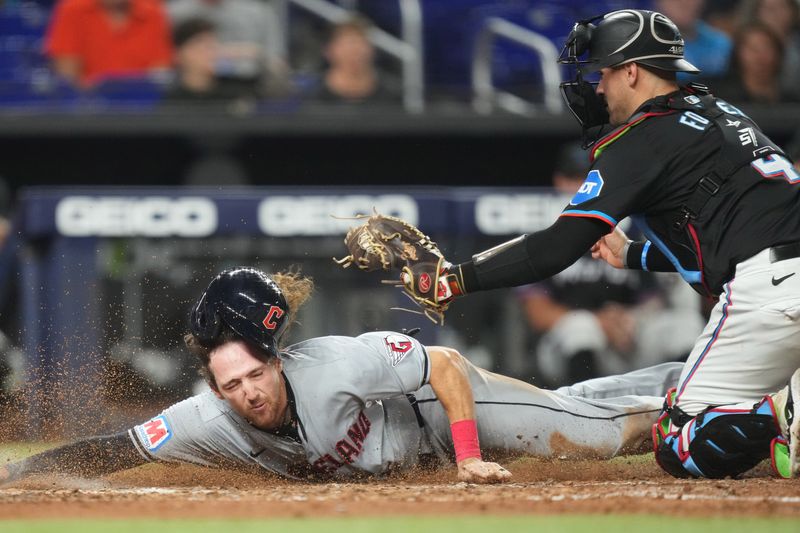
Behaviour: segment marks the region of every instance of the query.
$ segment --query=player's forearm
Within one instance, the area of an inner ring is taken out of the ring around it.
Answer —
[[[86,476],[97,476],[141,465],[147,462],[136,450],[127,433],[125,432],[109,436],[94,437],[72,443],[34,455],[16,463],[5,465],[9,477],[4,481],[13,481],[31,474],[44,474],[53,473]],[[2,472],[0,472],[0,481],[2,481]]]
[[[609,231],[608,224],[593,219],[567,218],[560,218],[549,228],[530,235],[525,235],[489,250],[476,254],[471,261],[460,264],[456,270],[461,272],[463,292],[467,293],[504,287],[512,287],[540,281],[560,272],[580,258],[597,240]]]
[[[463,358],[457,351],[443,348],[429,348],[428,352],[431,362],[431,368],[429,382],[436,396],[442,405],[451,423],[467,419],[474,419],[474,401],[471,387],[468,377],[466,365]]]
[[[625,255],[625,267],[629,269],[650,271],[655,272],[676,272],[674,264],[663,254],[663,252],[649,241],[630,242]]]
[[[466,362],[457,351],[445,348],[431,348],[429,352],[431,363],[431,373],[429,382],[437,397],[445,410],[450,423],[456,462],[460,470],[475,461],[482,461],[474,409],[474,401],[471,386],[468,377]]]

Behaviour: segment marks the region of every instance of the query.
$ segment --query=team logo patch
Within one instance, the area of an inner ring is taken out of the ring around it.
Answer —
[[[393,367],[400,363],[406,355],[413,347],[412,341],[407,337],[397,334],[387,335],[384,339],[387,354]]]
[[[739,135],[739,139],[742,146],[752,145],[753,147],[757,147],[758,143],[756,135],[754,130],[751,126],[736,130]]]
[[[276,320],[281,318],[284,314],[284,311],[278,306],[272,305],[262,323],[269,330],[274,330],[277,326]]]
[[[424,294],[430,290],[431,286],[431,279],[428,273],[424,273],[419,277],[418,287],[420,292]]]
[[[577,205],[600,196],[604,183],[604,181],[599,170],[594,169],[590,171],[585,180],[575,195],[570,202],[570,205]]]
[[[172,438],[172,434],[171,429],[164,416],[160,415],[143,424],[134,428],[140,441],[147,450],[152,452],[157,450]]]

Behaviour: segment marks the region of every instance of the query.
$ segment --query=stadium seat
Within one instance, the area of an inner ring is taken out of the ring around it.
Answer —
[[[161,100],[164,90],[164,84],[160,81],[148,76],[122,76],[107,78],[99,82],[88,95],[91,104],[106,108],[111,108],[115,110],[144,110],[154,108]]]

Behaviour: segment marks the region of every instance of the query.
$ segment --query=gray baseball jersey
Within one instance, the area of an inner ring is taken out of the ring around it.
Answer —
[[[393,332],[374,332],[355,337],[332,336],[311,339],[291,346],[282,355],[284,376],[298,427],[296,436],[255,429],[210,391],[177,403],[153,419],[130,430],[129,435],[144,457],[150,460],[190,462],[205,465],[235,464],[256,465],[283,476],[296,477],[310,467],[316,472],[345,478],[358,474],[381,474],[415,465],[422,454],[433,454],[443,459],[452,458],[452,443],[447,416],[428,384],[430,365],[426,349],[415,339]],[[505,455],[529,454],[543,456],[578,454],[610,457],[647,436],[663,401],[664,392],[677,381],[681,364],[666,364],[627,375],[590,381],[553,392],[467,365],[475,399],[481,449]]]

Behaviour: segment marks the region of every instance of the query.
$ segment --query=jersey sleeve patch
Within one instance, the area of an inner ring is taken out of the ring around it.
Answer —
[[[164,415],[160,415],[145,423],[134,428],[139,441],[148,452],[154,452],[160,448],[172,438],[173,433]]]
[[[575,206],[598,197],[602,190],[604,183],[601,173],[598,169],[592,169],[581,186],[570,202],[570,206]]]
[[[396,367],[413,347],[412,340],[405,336],[397,334],[392,334],[385,337],[384,338],[385,349],[392,367]]]

